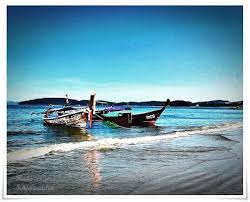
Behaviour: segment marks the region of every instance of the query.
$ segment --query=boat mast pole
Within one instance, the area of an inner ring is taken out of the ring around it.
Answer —
[[[68,95],[66,93],[66,99],[65,106],[69,106],[69,104]]]
[[[90,125],[89,123],[90,128],[92,128],[92,124],[93,114],[95,114],[96,102],[96,96],[95,98],[96,94],[97,93],[91,93],[89,104],[90,113],[89,114],[89,121]]]

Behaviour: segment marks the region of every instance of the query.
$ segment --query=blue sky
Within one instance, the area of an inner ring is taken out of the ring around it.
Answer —
[[[18,101],[46,97],[63,97],[67,92],[70,98],[81,99],[87,99],[91,91],[95,91],[98,99],[120,101],[164,100],[168,97],[172,100],[181,99],[193,101],[201,101],[217,99],[226,99],[234,101],[243,99],[243,30],[242,7],[236,6],[200,7],[184,6],[180,7],[176,6],[113,7],[63,6],[59,7],[47,6],[42,7],[30,6],[8,6],[7,38],[8,53],[7,64],[7,88],[8,100]]]

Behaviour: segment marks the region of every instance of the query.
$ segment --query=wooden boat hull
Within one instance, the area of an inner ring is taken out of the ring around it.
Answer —
[[[151,126],[155,125],[155,123],[165,109],[165,107],[162,108],[162,109],[149,112],[135,115],[133,115],[132,120],[131,126]]]
[[[102,120],[106,121],[111,122],[123,127],[130,127],[132,122],[132,117],[131,113],[124,113],[120,116],[116,117],[104,117],[104,119]]]
[[[87,114],[84,112],[80,111],[75,113],[69,114],[68,114],[56,117],[57,118],[44,118],[44,124],[47,125],[52,125],[65,126],[81,128],[86,128],[87,120]]]
[[[119,116],[118,117],[102,116],[104,121],[108,121],[116,124],[123,127],[140,126],[153,126],[164,110],[165,110],[166,106],[165,106],[161,108],[161,109],[149,112],[134,115],[130,113],[123,113]]]

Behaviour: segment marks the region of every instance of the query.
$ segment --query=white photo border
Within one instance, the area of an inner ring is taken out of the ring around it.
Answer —
[[[0,36],[1,38],[1,53],[0,64],[1,86],[1,95],[0,108],[1,118],[0,131],[2,131],[0,143],[2,151],[1,171],[1,187],[2,199],[50,199],[51,201],[55,199],[66,200],[70,199],[83,200],[81,199],[92,200],[129,200],[133,199],[146,201],[151,200],[156,200],[163,201],[171,199],[176,200],[189,200],[191,201],[205,199],[212,199],[214,202],[222,199],[247,199],[247,167],[249,167],[249,161],[246,160],[248,155],[247,147],[247,143],[249,140],[249,132],[250,130],[249,125],[250,121],[249,104],[249,90],[247,90],[247,86],[249,86],[250,65],[249,60],[250,57],[249,52],[249,38],[250,34],[249,27],[250,25],[249,20],[250,12],[248,0],[178,0],[119,0],[111,0],[107,1],[97,0],[75,0],[73,1],[67,0],[0,0],[1,8],[0,12],[1,28]],[[196,6],[235,6],[243,6],[243,99],[244,103],[243,118],[243,195],[166,195],[134,195],[130,196],[124,195],[95,195],[91,196],[87,195],[7,195],[7,161],[6,157],[7,147],[7,6],[37,6],[46,5],[50,6],[59,5],[77,5],[81,6],[88,5],[129,5],[133,6],[138,5],[175,5],[179,6],[183,5],[187,6],[191,5]]]

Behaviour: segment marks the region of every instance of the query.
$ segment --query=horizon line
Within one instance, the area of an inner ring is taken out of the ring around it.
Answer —
[[[204,102],[215,101],[219,100],[231,102],[240,102],[244,100],[242,99],[243,100],[231,101],[227,99],[214,99],[202,101],[195,101],[180,99],[176,99],[172,100],[170,99],[171,103],[173,101],[182,101],[194,103],[200,102]],[[160,102],[165,102],[165,101],[170,98],[168,98],[165,100],[148,100],[142,101],[144,100],[140,101],[111,101],[103,99],[99,99],[96,101],[102,101],[115,103],[130,102],[155,102],[153,101]],[[30,101],[38,99],[45,99],[49,98],[54,99],[52,98],[66,99],[63,97],[44,97],[42,98],[37,98],[25,100],[19,101],[11,100],[7,100],[7,102],[17,102],[15,103]],[[68,98],[71,100],[81,101],[85,100],[85,101],[90,99],[82,99],[78,100],[80,99]]]

